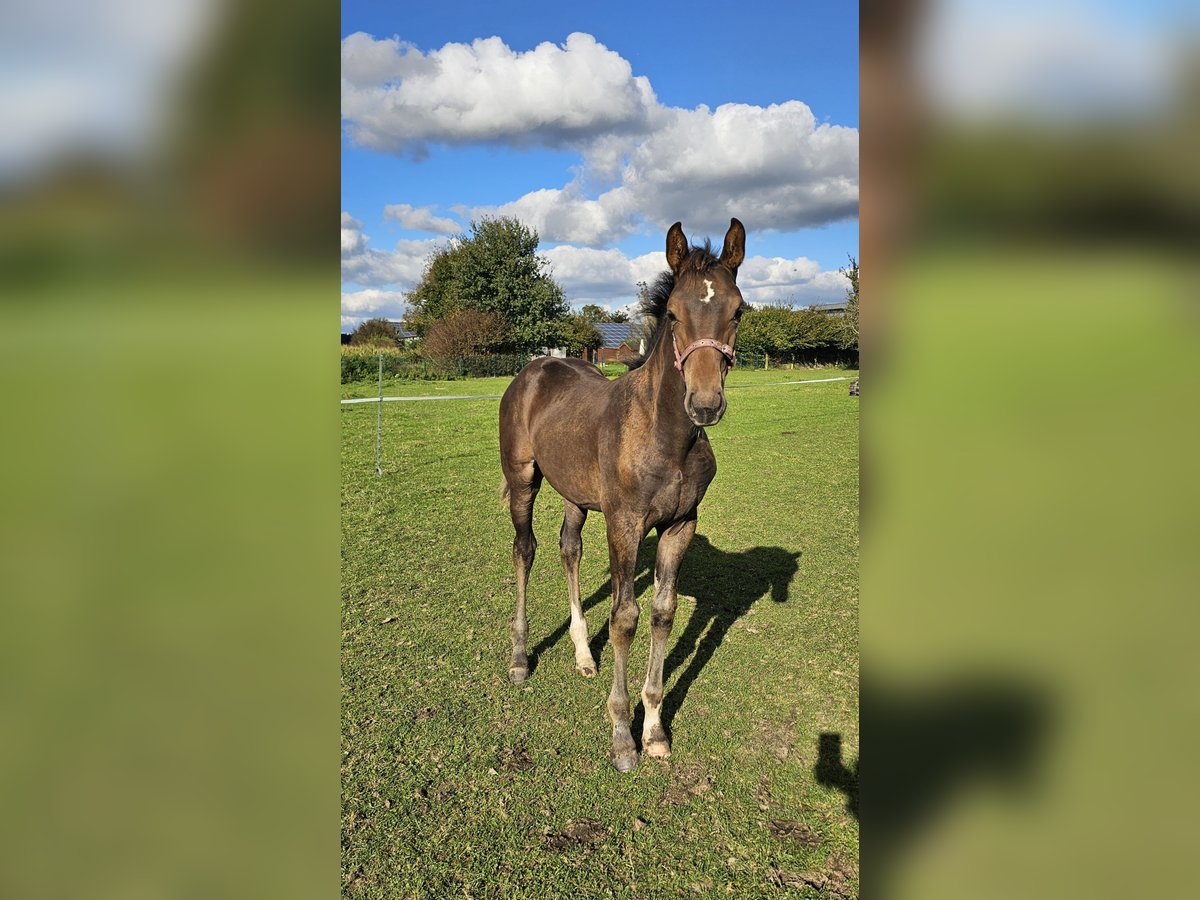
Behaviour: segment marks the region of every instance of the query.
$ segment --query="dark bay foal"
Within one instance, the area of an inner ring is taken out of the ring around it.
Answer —
[[[660,716],[664,654],[676,611],[676,583],[681,562],[695,531],[698,506],[717,469],[704,427],[717,424],[725,411],[724,378],[734,361],[733,347],[743,302],[735,277],[744,257],[745,230],[734,218],[718,258],[708,246],[690,248],[679,222],[672,226],[665,241],[669,271],[660,276],[642,311],[654,322],[646,353],[627,374],[610,382],[593,365],[574,359],[538,358],[525,367],[508,387],[500,403],[500,455],[515,534],[513,549],[517,591],[516,611],[511,627],[513,651],[509,674],[514,685],[528,677],[526,587],[537,544],[530,519],[543,476],[565,500],[560,549],[568,585],[577,671],[590,678],[596,674],[581,604],[578,572],[582,549],[581,532],[589,511],[602,511],[606,522],[613,595],[609,632],[615,656],[608,710],[613,726],[612,760],[618,771],[630,771],[639,759],[631,732],[626,660],[640,615],[634,587],[638,546],[652,527],[659,533],[651,614],[651,655],[642,694],[645,710],[642,747],[652,757],[668,757],[670,749]]]

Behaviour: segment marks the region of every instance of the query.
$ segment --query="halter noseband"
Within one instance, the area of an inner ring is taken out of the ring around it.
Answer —
[[[686,347],[682,353],[680,352],[675,335],[672,328],[672,338],[675,360],[675,366],[682,376],[684,363],[690,354],[701,347],[711,347],[718,350],[728,361],[730,368],[736,364],[736,355],[734,349],[728,345],[713,339],[706,338],[695,341]]]

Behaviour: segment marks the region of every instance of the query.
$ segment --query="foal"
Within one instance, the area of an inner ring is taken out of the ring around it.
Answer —
[[[719,259],[706,246],[690,248],[679,222],[672,226],[666,236],[666,258],[671,271],[662,273],[642,310],[653,322],[646,352],[625,375],[610,382],[594,366],[577,359],[538,358],[522,369],[506,391],[500,403],[500,455],[515,536],[513,550],[517,592],[516,612],[511,625],[513,652],[508,676],[515,685],[528,677],[526,587],[537,544],[530,524],[534,502],[544,476],[565,501],[559,545],[568,585],[576,669],[587,678],[596,675],[580,599],[579,564],[582,550],[581,531],[589,511],[602,511],[606,523],[613,595],[609,632],[614,650],[613,682],[607,706],[613,729],[612,762],[620,772],[631,771],[639,758],[631,733],[626,661],[640,614],[634,587],[637,550],[650,528],[659,533],[651,616],[651,655],[642,694],[645,710],[642,747],[652,757],[667,757],[671,749],[661,722],[663,660],[676,609],[676,585],[680,564],[695,531],[698,506],[717,468],[704,427],[717,424],[725,411],[724,378],[735,359],[733,346],[744,303],[735,281],[744,256],[745,230],[737,219],[732,219]]]

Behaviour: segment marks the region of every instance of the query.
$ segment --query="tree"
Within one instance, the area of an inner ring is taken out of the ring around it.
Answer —
[[[782,303],[747,309],[738,328],[738,348],[755,353],[764,353],[777,357],[795,357],[800,351],[818,348],[838,346],[843,336],[843,327],[838,316],[812,309],[797,309]]]
[[[508,338],[505,322],[499,314],[468,308],[454,311],[444,319],[433,323],[427,331],[423,347],[426,355],[437,362],[446,362],[464,356],[492,350],[505,344]]]
[[[851,282],[846,294],[847,308],[842,320],[842,332],[840,346],[844,348],[857,348],[859,344],[859,265],[856,258],[848,255],[849,265],[840,270],[847,278]]]
[[[411,308],[404,322],[418,335],[425,337],[434,323],[445,320],[455,311],[469,309],[495,314],[505,322],[505,344],[491,349],[522,353],[557,344],[568,308],[562,291],[547,271],[548,260],[537,255],[538,233],[512,217],[486,218],[470,224],[471,233],[432,253],[420,283],[407,297]]]
[[[373,318],[363,322],[351,333],[350,344],[356,346],[366,346],[382,348],[395,348],[399,346],[400,340],[399,330],[396,325],[384,318]]]
[[[738,327],[737,345],[739,349],[754,353],[764,353],[777,356],[791,351],[796,335],[795,310],[781,303],[756,308],[752,307],[746,309]]]
[[[628,315],[624,312],[619,310],[614,312],[594,304],[587,304],[581,308],[580,313],[585,319],[593,323],[625,323],[629,321]]]
[[[836,346],[841,338],[843,331],[841,317],[834,313],[824,312],[814,308],[794,310],[788,350],[793,353],[800,350]]]
[[[582,312],[568,316],[562,329],[560,337],[560,346],[572,353],[577,353],[583,350],[595,350],[603,345],[603,337],[593,322]]]

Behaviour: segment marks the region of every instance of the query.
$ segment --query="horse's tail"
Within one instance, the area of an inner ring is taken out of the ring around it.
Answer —
[[[498,492],[498,496],[501,502],[507,502],[510,495],[510,489],[506,478],[502,483]]]

